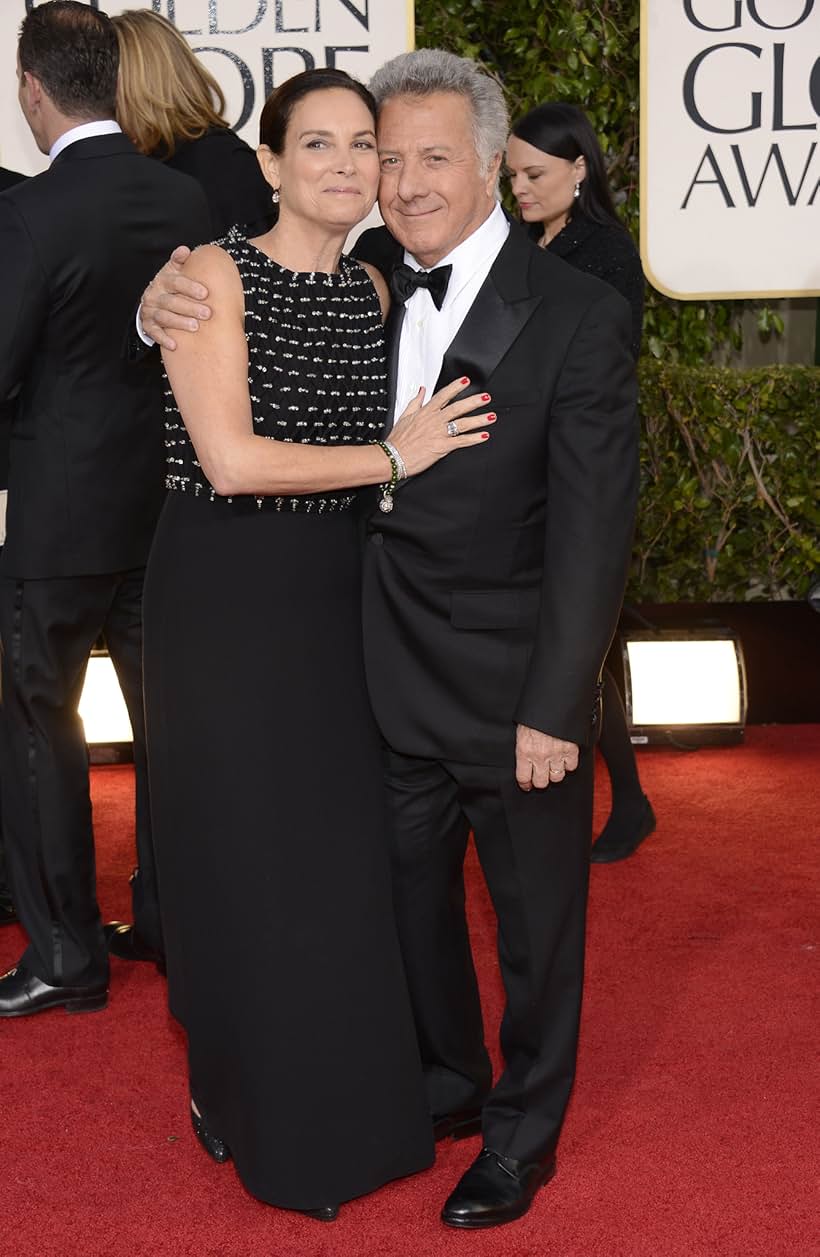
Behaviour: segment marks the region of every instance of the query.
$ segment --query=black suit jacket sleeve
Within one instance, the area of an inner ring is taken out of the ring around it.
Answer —
[[[550,413],[548,434],[546,535],[539,624],[526,680],[516,709],[517,722],[583,745],[589,741],[597,680],[617,622],[630,554],[638,483],[638,430],[635,374],[630,346],[630,312],[620,295],[608,292],[591,305],[580,324],[561,369]]]
[[[3,272],[3,298],[0,304],[0,400],[7,400],[21,383],[48,315],[49,295],[46,277],[34,244],[14,203],[6,197],[0,197],[0,256]]]

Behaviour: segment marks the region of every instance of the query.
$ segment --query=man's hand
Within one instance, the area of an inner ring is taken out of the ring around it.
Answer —
[[[210,319],[211,311],[209,307],[201,304],[208,296],[208,288],[180,273],[191,252],[186,246],[179,246],[172,254],[169,260],[147,287],[142,297],[139,314],[141,325],[144,333],[163,348],[169,350],[176,350],[176,342],[165,329],[170,329],[197,332],[200,321]]]
[[[522,790],[529,791],[533,788],[542,789],[562,781],[566,773],[577,769],[579,754],[578,745],[552,736],[524,725],[518,725],[516,739],[516,780]]]

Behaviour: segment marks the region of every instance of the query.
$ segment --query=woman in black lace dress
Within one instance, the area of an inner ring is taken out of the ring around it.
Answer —
[[[340,253],[347,233],[372,208],[378,181],[374,105],[365,89],[341,72],[317,69],[287,81],[269,99],[262,116],[260,161],[280,210],[277,226],[253,241],[238,232],[193,254],[184,271],[209,286],[214,316],[167,357],[168,499],[158,528],[145,587],[145,682],[152,794],[172,1009],[188,1030],[193,1126],[211,1156],[233,1160],[245,1187],[267,1202],[332,1221],[339,1203],[432,1162],[432,1133],[392,914],[378,742],[366,696],[361,646],[358,536],[352,510],[356,488],[415,474],[454,449],[483,440],[487,416],[466,419],[471,400],[453,401],[467,381],[457,381],[423,406],[419,398],[380,444],[386,409],[385,349],[380,298],[366,268]],[[446,436],[450,419],[459,419],[462,436]]]
[[[616,215],[608,185],[601,147],[583,110],[565,103],[544,103],[515,122],[507,145],[506,164],[522,217],[536,243],[564,259],[569,264],[609,283],[628,300],[632,313],[632,346],[636,361],[640,351],[645,283],[639,255],[631,238]],[[613,786],[611,815],[592,849],[592,862],[611,862],[628,857],[655,828],[655,817],[649,800],[642,791],[621,697],[610,671],[603,670],[603,715],[599,745]]]

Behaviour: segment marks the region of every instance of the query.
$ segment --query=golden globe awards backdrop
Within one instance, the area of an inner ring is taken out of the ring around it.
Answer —
[[[253,148],[258,144],[258,119],[266,96],[279,82],[308,67],[337,66],[365,82],[382,62],[413,47],[414,19],[413,0],[129,0],[89,0],[90,5],[113,15],[135,8],[150,8],[173,21],[222,86],[228,103],[228,120]],[[27,12],[36,7],[36,0],[0,0],[0,164],[32,175],[45,168],[47,161],[39,154],[19,110],[16,93],[16,48],[20,23]]]
[[[648,279],[664,293],[681,298],[820,295],[820,0],[641,0],[641,252]]]

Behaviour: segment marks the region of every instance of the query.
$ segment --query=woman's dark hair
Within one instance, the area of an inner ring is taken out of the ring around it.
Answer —
[[[547,102],[536,107],[513,124],[512,135],[550,155],[573,162],[582,155],[585,159],[586,175],[580,185],[579,197],[576,203],[583,214],[596,223],[622,226],[617,216],[608,184],[601,147],[587,117],[579,107],[560,102]]]
[[[119,57],[116,33],[110,18],[105,14],[75,0],[51,0],[32,9],[21,24],[18,50],[21,70],[35,75],[58,110],[66,116],[92,119],[113,119],[115,115]]]
[[[352,91],[359,97],[372,116],[374,129],[376,125],[376,103],[368,89],[344,71],[332,68],[318,68],[305,71],[286,80],[276,88],[266,101],[260,119],[260,143],[268,146],[274,154],[281,155],[284,150],[287,131],[293,111],[298,102],[311,93],[320,90],[339,88]]]

